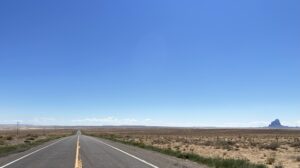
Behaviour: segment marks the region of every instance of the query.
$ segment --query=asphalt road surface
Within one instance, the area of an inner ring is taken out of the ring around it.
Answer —
[[[82,135],[79,134],[50,142],[21,153],[15,154],[0,158],[0,168],[82,168],[80,167],[87,168],[203,168],[206,166],[202,166],[196,163],[180,159],[151,151],[106,140]]]

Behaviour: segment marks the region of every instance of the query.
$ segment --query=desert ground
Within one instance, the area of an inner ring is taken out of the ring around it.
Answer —
[[[300,129],[210,129],[188,128],[166,128],[150,127],[132,128],[108,127],[83,130],[86,134],[102,136],[113,136],[121,141],[136,142],[161,148],[176,150],[183,152],[192,153],[208,157],[243,159],[248,160],[253,163],[264,164],[268,167],[273,168],[300,168]]]

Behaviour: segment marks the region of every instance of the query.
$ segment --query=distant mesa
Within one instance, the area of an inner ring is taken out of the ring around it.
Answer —
[[[287,126],[283,126],[280,121],[281,120],[277,119],[273,121],[272,121],[270,125],[267,127],[272,128],[289,128]]]

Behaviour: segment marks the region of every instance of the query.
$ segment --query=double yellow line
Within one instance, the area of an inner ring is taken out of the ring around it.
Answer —
[[[75,166],[75,168],[82,168],[82,162],[80,158],[80,135],[78,134],[77,140],[76,151]]]

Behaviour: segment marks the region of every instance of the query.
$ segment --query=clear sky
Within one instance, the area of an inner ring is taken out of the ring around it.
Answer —
[[[262,126],[278,117],[284,124],[300,126],[300,0],[294,0],[227,0],[112,0],[91,0],[87,1],[77,0],[0,0],[0,123],[14,123],[18,121],[29,124],[96,125],[108,124],[192,126]]]

